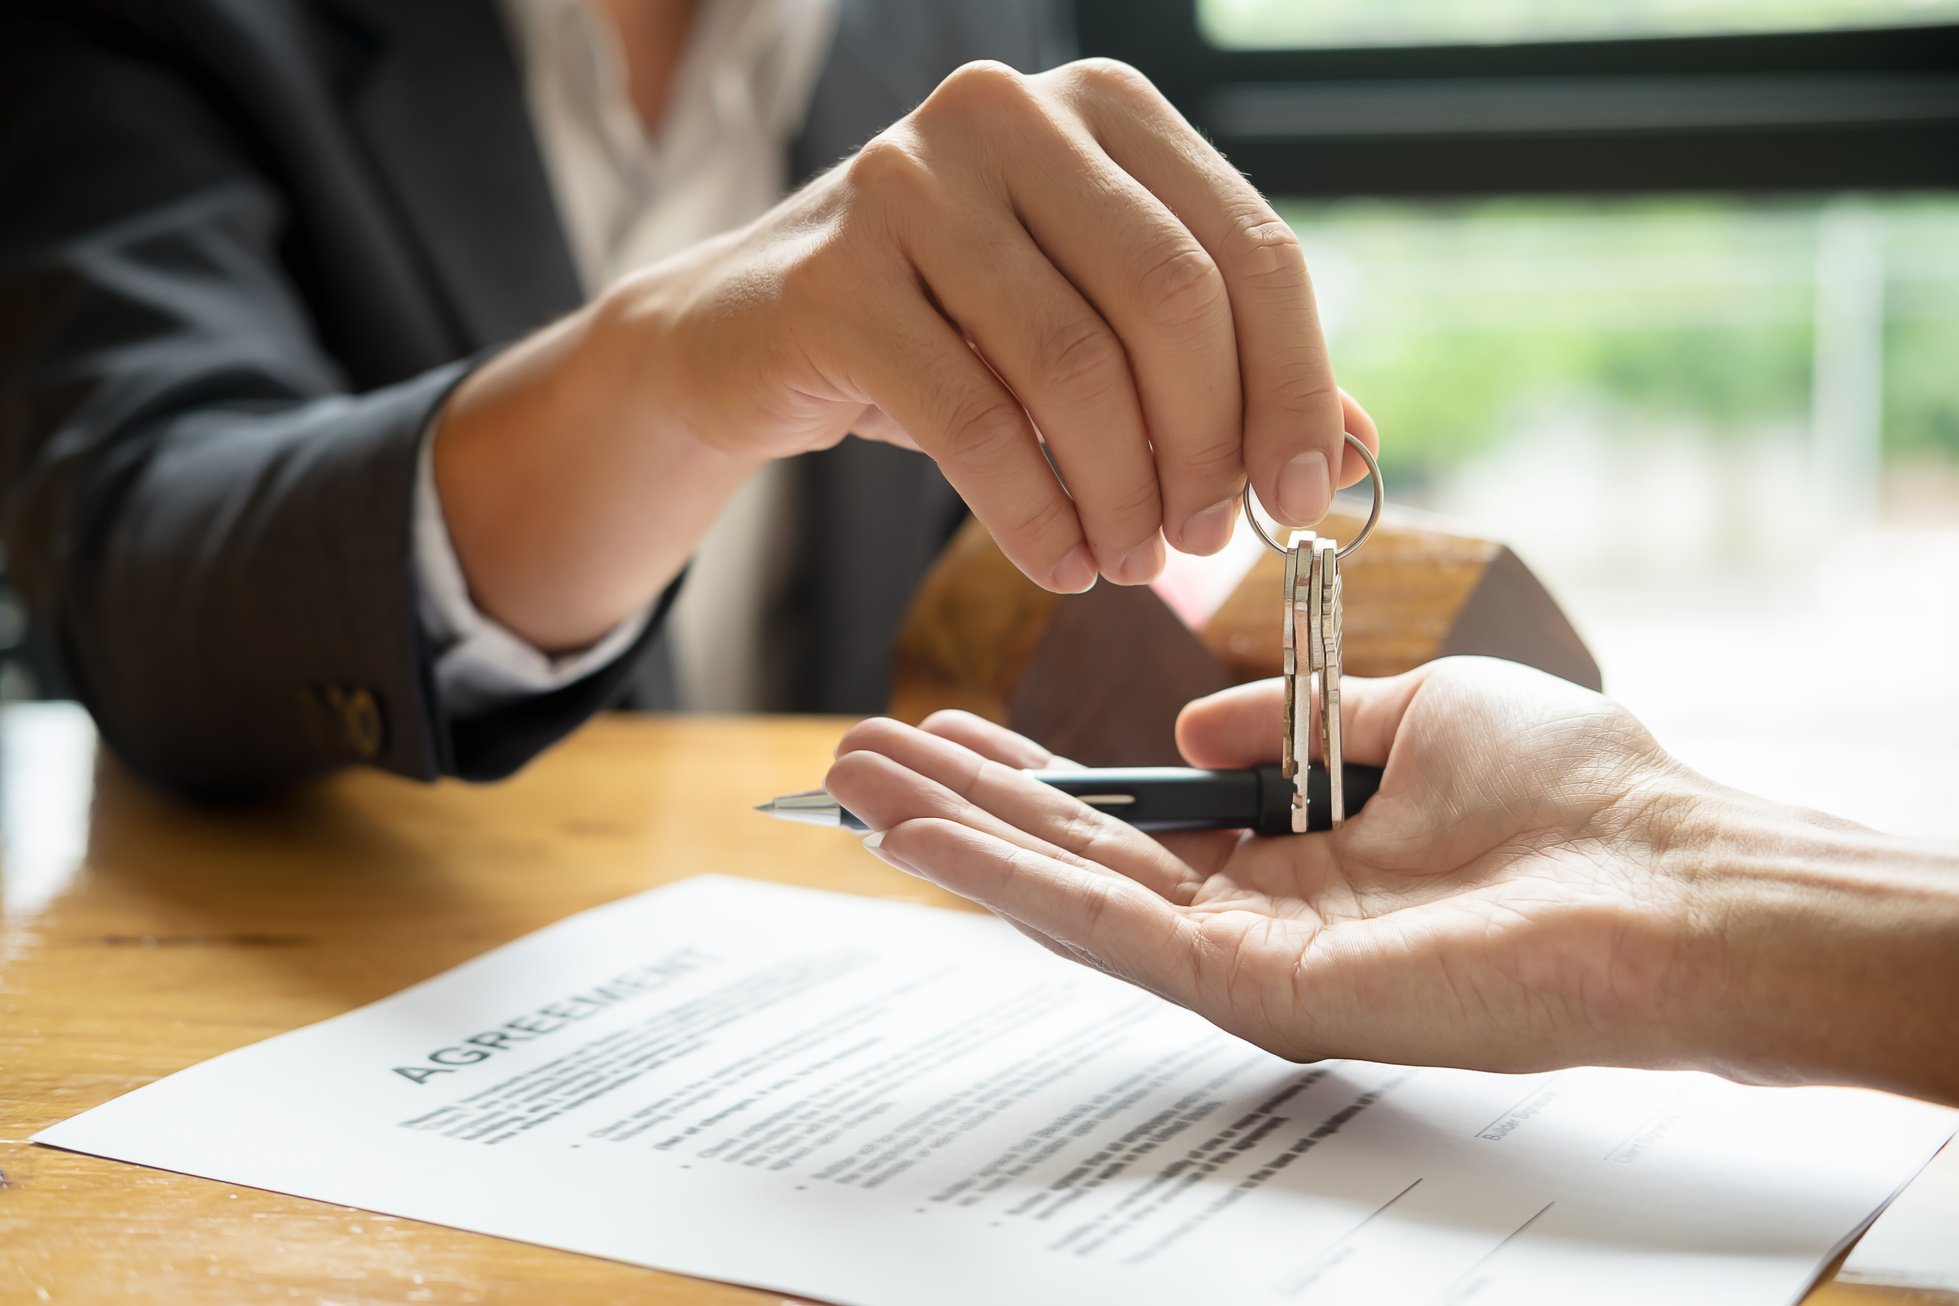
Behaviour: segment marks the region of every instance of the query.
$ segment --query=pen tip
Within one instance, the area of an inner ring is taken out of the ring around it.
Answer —
[[[754,805],[753,810],[759,813],[769,814],[773,812],[775,805],[773,801],[771,801]]]

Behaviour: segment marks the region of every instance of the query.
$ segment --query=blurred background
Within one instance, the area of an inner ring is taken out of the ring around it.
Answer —
[[[1453,516],[1511,545],[1554,591],[1603,665],[1608,691],[1634,708],[1675,751],[1703,769],[1899,830],[1948,829],[1959,791],[1959,177],[1959,0],[1081,0],[1085,48],[1135,61],[1273,198],[1304,239],[1341,381],[1380,421],[1391,498]]]

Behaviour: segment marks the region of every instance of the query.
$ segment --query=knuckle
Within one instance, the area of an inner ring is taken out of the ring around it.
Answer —
[[[1018,770],[991,758],[981,756],[973,768],[958,776],[948,777],[941,780],[958,795],[965,805],[965,815],[975,815],[981,813],[984,806],[979,796],[998,792],[1018,779]]]
[[[1235,427],[1230,432],[1199,438],[1185,447],[1178,448],[1174,455],[1181,479],[1196,479],[1207,483],[1214,480],[1235,480],[1243,474],[1243,447]]]
[[[874,138],[859,149],[847,165],[851,182],[859,188],[876,194],[916,192],[929,175],[924,162],[910,145],[890,132]]]
[[[1069,863],[1090,870],[1101,863],[1103,852],[1113,844],[1109,827],[1113,824],[1112,818],[1076,802],[1074,808],[1063,813],[1057,836],[1049,841],[1066,852]]]
[[[955,410],[946,426],[944,454],[947,459],[970,466],[993,467],[1012,457],[1015,451],[1029,435],[1025,416],[1013,406],[995,397],[988,396],[968,401]]]
[[[1234,224],[1230,244],[1230,259],[1236,271],[1248,284],[1262,288],[1290,288],[1304,283],[1306,276],[1304,252],[1296,232],[1276,215],[1266,212],[1248,216]]]
[[[1117,882],[1107,877],[1097,876],[1089,880],[1079,888],[1080,919],[1080,931],[1083,942],[1077,946],[1087,947],[1087,941],[1096,937],[1116,904]]]
[[[1264,387],[1265,397],[1285,412],[1306,412],[1320,408],[1330,402],[1337,404],[1338,390],[1330,372],[1317,357],[1295,356],[1282,363]]]
[[[1040,560],[1048,565],[1058,564],[1073,545],[1076,526],[1076,519],[1067,499],[1059,493],[1038,496],[1038,502],[1026,507],[1007,523],[1010,538],[1029,540],[1044,540],[1056,536],[1058,541],[1052,548],[1052,557],[1044,557]]]
[[[1154,478],[1148,477],[1133,483],[1110,496],[1105,506],[1106,514],[1115,522],[1119,522],[1127,529],[1140,519],[1155,523],[1160,522],[1161,492]]]
[[[1050,386],[1092,398],[1108,393],[1127,372],[1127,356],[1120,343],[1108,329],[1098,323],[1086,324],[1076,323],[1051,333],[1036,354],[1041,377]]]
[[[1007,64],[996,60],[979,60],[964,64],[945,77],[915,113],[924,122],[950,115],[961,120],[973,115],[984,118],[1029,107],[1035,102],[1035,93],[1027,78]]]
[[[1185,244],[1165,253],[1159,253],[1141,269],[1136,280],[1138,294],[1156,321],[1168,327],[1192,327],[1212,324],[1228,307],[1222,277],[1209,255],[1201,247]]]
[[[1156,88],[1143,73],[1133,66],[1120,60],[1106,57],[1089,57],[1067,65],[1067,71],[1077,84],[1094,93],[1123,97],[1157,94]]]

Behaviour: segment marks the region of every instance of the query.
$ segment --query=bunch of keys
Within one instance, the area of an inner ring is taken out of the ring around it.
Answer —
[[[1384,485],[1376,458],[1363,442],[1349,434],[1346,441],[1362,455],[1372,479],[1373,501],[1367,521],[1355,538],[1343,547],[1310,531],[1292,531],[1288,545],[1282,546],[1258,521],[1249,484],[1244,493],[1244,514],[1262,540],[1284,556],[1283,671],[1285,689],[1281,754],[1283,775],[1293,783],[1290,817],[1293,833],[1306,833],[1311,816],[1308,785],[1312,738],[1317,734],[1321,761],[1327,772],[1328,814],[1322,828],[1339,828],[1345,820],[1340,700],[1342,619],[1340,561],[1361,546],[1377,524],[1384,499]]]

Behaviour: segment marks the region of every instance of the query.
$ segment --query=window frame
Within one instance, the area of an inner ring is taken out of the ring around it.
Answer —
[[[1116,57],[1137,66],[1265,192],[1289,196],[1441,196],[1959,189],[1959,23],[1775,33],[1342,48],[1238,49],[1213,46],[1200,27],[1196,0],[1074,0],[1077,36],[1083,53]]]

